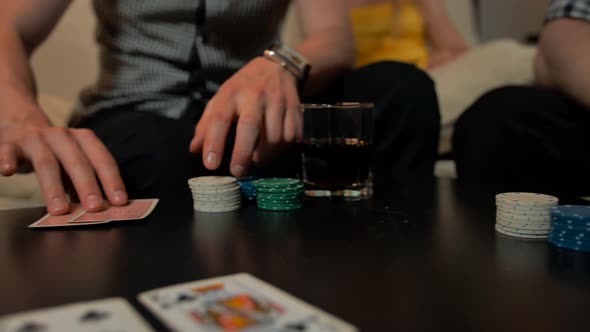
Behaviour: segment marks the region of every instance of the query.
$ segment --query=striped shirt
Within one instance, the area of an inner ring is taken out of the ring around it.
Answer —
[[[590,22],[590,0],[554,0],[551,4],[548,11],[546,15],[546,21],[549,21],[561,18],[572,18],[585,20]]]
[[[279,38],[279,32],[290,0],[174,0],[156,1],[134,0],[94,0],[94,7],[98,22],[97,39],[100,49],[100,73],[96,83],[82,92],[79,105],[73,121],[91,113],[107,109],[123,107],[140,111],[156,112],[171,118],[179,118],[192,99],[209,99],[222,83],[249,61],[259,55]]]

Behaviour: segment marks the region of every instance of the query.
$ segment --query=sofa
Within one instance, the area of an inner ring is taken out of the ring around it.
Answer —
[[[447,0],[449,13],[470,45],[474,48],[454,63],[429,73],[435,82],[439,99],[442,116],[440,154],[450,151],[450,138],[454,121],[478,96],[494,87],[506,84],[521,84],[531,82],[534,48],[524,46],[512,40],[501,40],[483,44],[479,43],[474,7],[472,0]],[[94,18],[92,14],[90,1],[73,1],[65,16],[45,44],[37,50],[33,58],[33,66],[39,89],[39,102],[55,125],[64,125],[77,99],[77,94],[81,87],[88,85],[97,75],[97,50],[93,36]],[[0,209],[4,209],[43,205],[42,197],[34,174],[19,174],[11,177],[0,177]],[[302,38],[298,25],[298,14],[296,10],[290,9],[284,28],[284,40],[289,44],[294,44]],[[455,177],[453,161],[442,161],[437,164],[436,172],[439,177]]]

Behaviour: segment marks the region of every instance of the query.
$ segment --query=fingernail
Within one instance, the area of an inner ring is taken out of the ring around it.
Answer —
[[[114,199],[116,203],[126,203],[128,198],[126,192],[125,192],[121,190],[117,190],[114,194]]]
[[[61,197],[55,197],[57,198],[53,198],[50,202],[50,206],[48,208],[50,213],[53,214],[58,213],[62,213],[66,211],[68,207],[68,205],[65,199]]]
[[[217,164],[217,154],[214,152],[209,152],[207,156],[207,157],[206,161],[209,166],[216,166]]]
[[[4,171],[8,171],[6,170],[10,169],[11,165],[8,161],[2,161],[4,162],[0,163],[0,170]]]
[[[93,209],[102,207],[103,201],[98,195],[92,194],[88,196],[87,197],[87,203],[89,208]]]
[[[244,175],[245,168],[242,166],[240,165],[236,165],[231,167],[231,173],[235,176],[240,176]]]

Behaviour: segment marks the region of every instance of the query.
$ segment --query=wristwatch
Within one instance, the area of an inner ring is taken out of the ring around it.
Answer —
[[[297,78],[299,87],[303,85],[308,77],[311,69],[311,66],[308,60],[302,55],[296,51],[282,43],[276,43],[271,47],[264,51],[264,57],[269,60],[279,64]]]

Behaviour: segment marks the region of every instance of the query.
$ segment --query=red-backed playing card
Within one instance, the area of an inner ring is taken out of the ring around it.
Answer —
[[[27,227],[31,228],[38,228],[61,227],[69,226],[73,225],[69,222],[82,215],[86,212],[80,204],[73,203],[71,206],[71,212],[65,215],[55,216],[47,214],[43,217],[34,223]],[[94,222],[93,224],[98,222]]]
[[[158,199],[140,199],[136,200],[131,200],[128,205],[119,207],[111,206],[104,211],[92,213],[93,212],[87,212],[68,221],[70,223],[82,223],[106,221],[136,220],[143,219],[151,213],[159,201]]]

